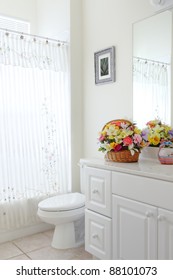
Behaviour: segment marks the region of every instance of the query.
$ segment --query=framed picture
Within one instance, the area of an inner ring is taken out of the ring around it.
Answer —
[[[111,47],[94,53],[94,57],[95,73],[95,84],[98,85],[102,84],[115,82],[115,47],[113,46]]]

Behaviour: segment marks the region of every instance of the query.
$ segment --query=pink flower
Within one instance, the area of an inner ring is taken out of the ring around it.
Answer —
[[[142,142],[142,138],[141,135],[137,134],[136,133],[133,137],[134,143],[137,144]]]
[[[105,140],[105,136],[101,135],[99,138],[100,143],[101,142]]]
[[[132,138],[131,138],[128,136],[123,139],[123,144],[126,146],[128,146],[132,144],[133,142]]]

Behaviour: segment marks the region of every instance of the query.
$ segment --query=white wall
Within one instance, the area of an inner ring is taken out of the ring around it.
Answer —
[[[5,16],[9,16],[25,20],[30,21],[31,25],[31,34],[41,35],[46,37],[58,39],[63,40],[69,40],[70,24],[70,0],[4,0],[0,0],[0,14]]]
[[[37,34],[48,37],[68,41],[69,39],[70,33],[69,35],[70,29],[70,0],[37,0]]]
[[[35,30],[36,24],[36,1],[34,0],[0,0],[0,14],[4,16],[10,16],[18,19],[22,19],[28,21],[30,21],[31,25],[31,33],[34,33],[35,35],[36,28]]]
[[[83,103],[84,113],[84,124],[83,122],[84,132],[83,153],[85,157],[103,157],[103,155],[97,151],[98,147],[97,142],[98,133],[102,128],[105,123],[113,119],[126,118],[132,120],[132,57],[132,24],[137,21],[152,15],[154,13],[154,9],[150,4],[148,0],[93,0],[83,0],[83,83],[83,90],[84,98]],[[94,82],[94,52],[113,45],[116,47],[116,82],[111,84],[95,86]]]

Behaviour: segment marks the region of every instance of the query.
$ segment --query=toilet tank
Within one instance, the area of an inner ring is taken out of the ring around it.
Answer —
[[[80,189],[81,193],[85,194],[85,165],[81,162],[79,163],[80,169]]]

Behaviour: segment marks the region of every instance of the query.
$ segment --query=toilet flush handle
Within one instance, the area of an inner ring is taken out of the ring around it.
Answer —
[[[99,192],[98,189],[93,189],[92,192],[94,194],[98,193]]]
[[[97,237],[98,239],[98,234],[94,233],[96,234],[92,234],[92,238],[96,239]]]

